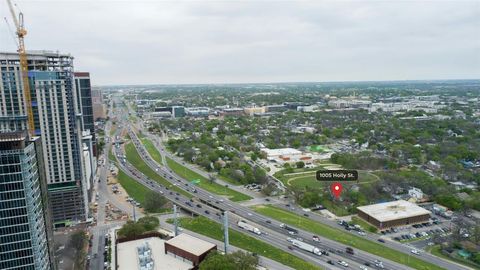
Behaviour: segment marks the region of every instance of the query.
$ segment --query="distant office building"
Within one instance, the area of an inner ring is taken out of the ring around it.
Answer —
[[[168,112],[172,113],[172,109],[171,107],[163,106],[161,107],[156,107],[154,108],[154,112]]]
[[[287,109],[293,110],[297,111],[298,109],[298,107],[303,106],[308,106],[311,104],[302,103],[304,102],[285,102],[284,105]]]
[[[103,95],[101,89],[92,89],[91,93],[92,98],[92,102],[93,114],[94,121],[96,121],[100,119],[106,119],[106,104],[104,104]]]
[[[338,109],[348,108],[352,108],[361,109],[359,108],[367,109],[371,107],[372,103],[370,100],[359,99],[348,97],[347,98],[333,99],[328,102],[328,106]]]
[[[172,106],[172,116],[175,118],[180,118],[185,116],[186,115],[185,111],[185,107],[183,106]]]
[[[266,112],[283,112],[287,110],[287,107],[285,105],[281,104],[277,105],[269,105],[265,106],[266,110]]]
[[[55,224],[59,226],[66,225],[72,222],[78,222],[85,221],[88,212],[86,182],[84,171],[83,148],[81,147],[82,133],[81,121],[82,117],[75,103],[79,100],[75,90],[73,72],[73,57],[69,55],[44,51],[28,53],[29,75],[35,131],[35,135],[41,137],[42,149],[42,155],[41,159],[45,165],[46,180],[48,185],[49,202],[52,210],[52,217]],[[4,83],[0,92],[17,94],[0,100],[1,108],[10,108],[13,119],[20,117],[25,117],[24,109],[19,105],[25,103],[23,99],[23,84],[19,67],[19,58],[17,53],[0,53],[0,65],[2,69],[8,71],[8,83]],[[11,121],[8,128],[24,126]]]
[[[156,120],[161,119],[172,118],[172,113],[168,111],[158,111],[160,112],[155,112],[145,113],[145,118],[148,120]]]
[[[0,264],[0,269],[22,269],[45,270],[53,269],[53,244],[50,220],[48,213],[48,207],[46,195],[46,185],[42,168],[41,144],[38,137],[28,141],[26,131],[18,131],[14,132],[0,132]]]
[[[244,112],[246,115],[253,116],[255,114],[262,114],[266,112],[266,108],[262,106],[263,107],[250,107],[244,108]]]
[[[229,109],[225,109],[221,112],[220,113],[221,116],[241,116],[245,115],[244,113],[244,109],[242,108],[227,108]]]
[[[186,116],[197,117],[206,117],[209,115],[210,111],[211,110],[207,107],[193,107],[189,108],[185,108],[185,110]]]
[[[154,117],[152,118],[162,118],[169,117],[178,118],[183,117],[186,115],[186,111],[184,106],[163,106],[161,107],[155,107],[154,109],[154,113],[159,113],[157,114],[152,114],[150,115]],[[201,113],[203,112],[199,111],[199,115],[203,114]],[[208,111],[207,114],[208,116]]]
[[[297,107],[297,111],[304,112],[313,112],[319,110],[319,107],[316,105],[309,105],[307,106],[299,106]]]

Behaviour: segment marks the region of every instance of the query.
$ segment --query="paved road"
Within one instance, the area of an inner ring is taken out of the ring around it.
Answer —
[[[117,159],[119,167],[129,176],[135,179],[146,187],[161,194],[181,207],[198,215],[201,215],[218,222],[221,215],[221,211],[209,204],[196,201],[195,204],[201,205],[201,208],[189,206],[189,199],[179,194],[176,194],[169,190],[169,189],[146,177],[133,166],[127,162],[124,162],[123,159]],[[327,258],[323,257],[319,257],[310,253],[305,252],[298,250],[291,251],[287,248],[288,243],[284,234],[274,231],[265,231],[266,233],[257,238],[287,252],[292,253],[306,261],[322,266],[325,269],[339,269],[326,263]],[[166,176],[169,180],[171,176],[175,182],[182,182],[182,188],[184,188],[188,181],[182,179],[168,172],[164,167],[159,173],[164,174],[168,173],[170,174]],[[122,147],[113,147],[115,156],[123,156]],[[232,229],[245,233],[246,232],[242,230],[235,225],[231,224]],[[202,194],[201,197],[209,196],[199,189],[198,194]],[[238,220],[238,216],[231,215],[230,220]],[[142,144],[137,139],[135,136],[135,142],[138,144]],[[118,119],[124,119],[124,117]],[[130,134],[134,136],[136,134]]]
[[[232,202],[215,204],[214,201],[219,201],[220,199],[205,191],[197,188],[199,193],[194,194],[207,204],[218,209],[232,211],[243,219],[246,219],[268,233],[268,234],[260,239],[291,253],[287,248],[289,244],[286,240],[289,236],[287,232],[279,227],[279,223],[273,222],[270,224],[264,223],[268,218],[253,212],[249,209]],[[372,262],[376,258],[364,252],[359,252],[354,256],[346,255],[342,252],[338,254],[331,254],[330,258],[323,256],[319,258],[318,256],[296,249],[292,252],[298,256],[317,265],[321,265],[327,268],[332,267],[325,262],[328,260],[337,260],[337,258],[348,262],[349,264],[358,266],[366,262]],[[142,144],[133,132],[130,132],[129,135],[132,139],[140,154],[152,169],[157,170],[160,175],[168,180],[176,183],[175,181],[179,182],[179,187],[187,190],[190,188],[184,185],[189,183],[175,174],[170,170],[164,168],[149,158]],[[326,250],[344,251],[346,246],[327,239],[322,239],[322,243],[313,243],[311,239],[313,235],[311,233],[299,230],[299,237],[303,238],[305,242],[308,242]],[[383,259],[386,269],[410,269],[410,268]],[[207,216],[204,212],[200,212],[200,215]],[[124,163],[123,166],[128,166],[128,163]],[[184,208],[188,209],[191,207],[187,206]],[[263,226],[257,225],[262,224]]]
[[[279,228],[278,223],[265,224],[265,222],[268,218],[253,212],[249,209],[232,202],[216,205],[212,202],[218,200],[215,196],[198,188],[197,196],[207,204],[219,209],[232,211],[243,218],[255,224],[263,224],[262,229],[267,229],[277,233],[276,238],[270,239],[272,244],[275,243],[279,246],[287,246],[287,242],[279,243],[278,240],[286,237],[285,231]],[[156,163],[147,153],[143,146],[134,133],[130,130],[129,134],[142,157],[151,168],[158,169],[159,174],[168,180],[177,181],[181,183],[180,187],[189,190],[183,186],[189,184],[171,171]],[[357,251],[355,256],[347,256],[344,254],[335,254],[347,261],[361,264],[367,261],[370,262],[378,257],[362,251]],[[345,245],[323,238],[320,244],[314,243],[321,248],[333,250],[345,250]],[[427,259],[434,260],[447,269],[466,269],[464,268],[457,268],[458,266],[444,261],[432,256],[428,256]],[[384,264],[387,269],[410,269],[407,267],[384,259]],[[303,238],[307,242],[313,243],[311,241],[313,235],[305,231],[299,230],[299,236]],[[410,254],[409,250],[405,250],[406,246],[400,245],[402,247],[393,246],[390,242],[385,245],[392,247]],[[313,254],[303,254],[308,256],[308,261],[313,261],[321,264],[318,258],[314,257],[312,259]],[[166,154],[161,147],[160,149],[162,154]],[[377,239],[371,239],[375,241]]]
[[[429,253],[421,253],[421,259],[450,270],[461,270],[470,269],[466,267],[452,262],[450,262],[442,259]],[[412,246],[405,244],[400,243],[396,241],[385,239],[387,241],[383,245],[396,250],[412,256],[418,256],[416,255],[411,255]],[[162,144],[162,140],[156,139],[156,145],[161,154],[173,158],[182,163],[182,165],[198,173],[202,172],[195,166],[191,166],[190,164],[183,162],[177,157],[168,152]],[[356,235],[356,233],[351,231],[346,231],[339,225],[334,221],[313,213],[309,213],[309,218],[313,220],[324,224],[333,227],[340,229],[346,233],[350,233]],[[301,215],[305,214],[305,212],[301,210],[301,207],[296,207],[293,211],[290,207],[285,207],[285,210]],[[376,234],[369,233],[364,237],[370,240],[375,242],[381,237]],[[259,204],[258,200],[250,203],[248,202],[241,203],[242,205]]]

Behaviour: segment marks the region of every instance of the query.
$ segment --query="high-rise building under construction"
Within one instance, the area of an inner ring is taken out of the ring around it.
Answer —
[[[43,159],[42,144],[39,137],[29,137],[27,131],[27,118],[25,104],[19,74],[19,65],[7,65],[7,59],[0,57],[0,269],[38,269],[45,270],[54,269],[51,213],[48,205],[46,181]]]
[[[42,153],[41,158],[44,162],[49,201],[52,211],[52,218],[55,225],[60,226],[85,221],[88,216],[88,196],[86,180],[84,169],[85,162],[83,153],[82,138],[81,112],[77,109],[80,101],[75,89],[73,67],[73,56],[45,51],[38,52],[28,52],[28,73],[32,103],[34,126],[34,135],[41,137]],[[19,57],[17,53],[0,53],[0,66],[2,73],[0,80],[0,93],[3,98],[0,102],[2,107],[0,115],[26,118],[24,111],[23,84],[19,67]],[[11,130],[19,128],[24,129],[27,125],[22,122],[10,121],[6,118],[5,123],[0,123],[0,127]]]

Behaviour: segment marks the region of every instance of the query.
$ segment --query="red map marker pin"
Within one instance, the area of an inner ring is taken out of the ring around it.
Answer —
[[[331,190],[335,197],[338,199],[342,191],[342,187],[343,188],[341,184],[337,182],[338,183],[333,183],[331,186]]]

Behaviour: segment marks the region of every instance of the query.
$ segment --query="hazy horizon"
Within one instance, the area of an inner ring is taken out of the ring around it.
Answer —
[[[191,84],[310,81],[373,81],[443,79],[478,79],[480,74],[480,1],[296,1],[141,1],[82,0],[56,1],[29,1],[15,0],[24,15],[27,32],[25,43],[27,50],[52,50],[72,54],[75,58],[75,70],[89,71],[94,85],[143,84]],[[12,34],[4,23],[0,23],[0,51],[16,51]],[[5,2],[0,1],[0,14],[13,24]]]

